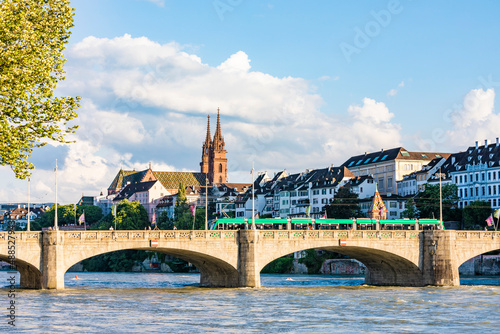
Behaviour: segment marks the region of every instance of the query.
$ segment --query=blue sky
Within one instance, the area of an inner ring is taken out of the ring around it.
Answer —
[[[71,0],[75,13],[75,26],[67,50],[67,80],[58,87],[58,94],[83,96],[75,145],[49,145],[33,155],[32,161],[38,166],[32,178],[34,197],[40,201],[53,199],[52,160],[58,159],[61,169],[61,202],[72,203],[83,194],[92,195],[105,190],[120,167],[142,169],[151,161],[156,170],[198,170],[208,113],[215,117],[217,108],[221,108],[222,128],[228,150],[230,182],[248,182],[251,162],[255,161],[256,169],[271,172],[285,168],[292,172],[341,164],[351,156],[380,149],[401,146],[413,151],[456,152],[485,139],[493,140],[499,136],[500,117],[495,111],[500,80],[499,3],[495,1],[268,1],[232,0],[198,1],[138,0]],[[2,167],[0,173],[4,181],[0,197],[2,201],[26,201],[25,181],[17,181],[8,167]]]

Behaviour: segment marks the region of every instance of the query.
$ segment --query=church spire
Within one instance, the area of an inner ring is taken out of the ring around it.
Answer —
[[[220,118],[220,110],[218,107],[217,123],[216,130],[214,135],[213,144],[215,150],[224,150],[225,143],[221,133]]]
[[[207,115],[208,120],[207,121],[207,129],[205,142],[203,146],[203,154],[208,154],[208,150],[210,147],[212,143],[211,140],[210,121],[210,115]]]

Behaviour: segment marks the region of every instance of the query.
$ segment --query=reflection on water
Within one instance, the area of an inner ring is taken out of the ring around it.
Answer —
[[[426,287],[422,288],[379,287],[363,285],[364,279],[360,277],[261,275],[263,288],[217,289],[199,287],[199,274],[129,273],[67,273],[65,278],[66,290],[60,291],[20,290],[16,298],[17,332],[58,333],[136,333],[143,332],[176,333],[354,333],[362,332],[375,333],[414,333],[473,332],[478,333],[498,331],[498,322],[493,314],[500,306],[500,277],[463,278],[461,287],[445,288]],[[0,298],[0,308],[5,310],[1,303],[8,304],[7,291],[3,289],[4,298]],[[0,272],[1,281],[6,282],[7,272]],[[5,319],[0,325],[0,331],[8,326]]]

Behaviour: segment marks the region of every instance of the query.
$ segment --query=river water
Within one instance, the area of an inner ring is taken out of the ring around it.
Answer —
[[[500,333],[500,323],[498,312],[500,308],[500,277],[462,279],[460,287],[435,287],[413,288],[365,286],[363,277],[354,277],[261,275],[262,288],[217,289],[199,287],[199,274],[141,273],[67,273],[65,277],[66,289],[61,291],[35,290],[18,290],[15,297],[16,307],[15,332],[54,333],[240,333],[462,333]],[[13,329],[7,322],[8,290],[0,290],[0,308],[4,310],[0,332]],[[0,280],[5,283],[8,277],[7,272],[0,272]]]

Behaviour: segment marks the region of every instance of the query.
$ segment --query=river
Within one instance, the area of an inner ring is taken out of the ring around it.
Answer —
[[[199,274],[141,273],[86,273],[67,273],[65,277],[66,289],[61,291],[39,290],[17,290],[16,295],[16,332],[51,333],[235,333],[477,333],[499,333],[500,327],[498,312],[500,308],[500,277],[462,278],[460,287],[431,287],[415,288],[366,286],[362,277],[356,277],[261,275],[262,289],[245,288],[233,289],[203,288],[198,286]],[[0,326],[0,332],[13,329],[7,323],[8,291],[4,288],[0,293],[0,306],[5,315]],[[5,283],[8,277],[7,272],[0,272],[0,280]]]

